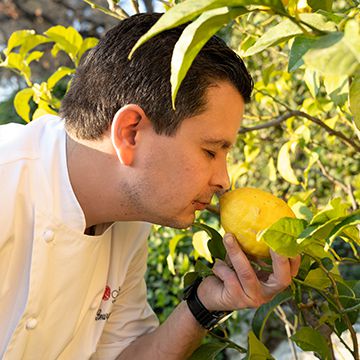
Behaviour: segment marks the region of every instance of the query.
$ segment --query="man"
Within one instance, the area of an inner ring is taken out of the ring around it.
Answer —
[[[178,28],[159,35],[142,46],[130,61],[126,58],[136,40],[154,24],[160,15],[138,15],[123,21],[109,32],[82,62],[62,103],[61,114],[65,121],[51,115],[34,121],[27,126],[7,125],[0,128],[0,173],[1,177],[0,256],[0,353],[4,359],[185,359],[196,349],[207,330],[222,317],[221,311],[259,306],[287,287],[299,268],[299,259],[288,259],[272,253],[273,273],[265,283],[259,280],[246,257],[230,234],[225,236],[224,242],[228,255],[228,262],[216,261],[213,274],[195,287],[186,301],[182,301],[165,323],[159,326],[156,317],[146,302],[144,275],[146,268],[146,240],[152,223],[181,228],[191,226],[195,211],[204,209],[215,193],[223,193],[230,185],[225,161],[229,149],[235,142],[245,103],[251,97],[252,81],[242,61],[218,38],[212,38],[197,57],[179,91],[175,112],[171,107],[169,83],[171,51],[182,29]]]

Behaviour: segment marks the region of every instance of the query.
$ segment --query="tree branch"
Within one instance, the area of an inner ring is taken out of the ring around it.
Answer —
[[[239,130],[239,134],[271,127],[276,126],[291,117],[301,117],[305,118],[318,125],[325,129],[329,134],[337,137],[344,143],[350,146],[356,150],[356,152],[360,152],[360,145],[352,139],[347,137],[342,133],[331,128],[319,119],[308,114],[304,112],[296,110],[290,110],[290,111],[277,117],[277,118],[266,123],[250,127],[243,127]]]
[[[119,7],[115,10],[108,9],[93,2],[89,0],[82,0],[91,6],[91,8],[99,10],[106,14],[116,18],[120,20],[122,20],[128,17],[129,16],[123,9]],[[108,2],[110,8],[112,6],[110,2]]]

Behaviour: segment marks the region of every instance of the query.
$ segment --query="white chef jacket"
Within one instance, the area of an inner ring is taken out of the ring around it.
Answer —
[[[7,360],[31,359],[48,360],[114,359],[131,342],[139,336],[155,329],[158,325],[158,320],[147,302],[144,275],[146,270],[147,248],[146,242],[151,224],[139,222],[121,222],[106,226],[96,226],[96,236],[84,236],[85,224],[84,215],[72,189],[68,175],[66,157],[66,136],[63,121],[55,116],[45,116],[26,125],[11,124],[0,126],[0,359]]]

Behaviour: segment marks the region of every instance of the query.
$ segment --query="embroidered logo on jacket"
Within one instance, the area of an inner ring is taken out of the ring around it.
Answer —
[[[111,287],[108,285],[106,285],[102,299],[105,302],[109,300],[114,304],[116,301],[120,293],[120,285],[117,289],[111,290]],[[110,317],[111,313],[112,312],[102,312],[101,308],[97,311],[95,319],[97,321],[102,320],[106,320]]]

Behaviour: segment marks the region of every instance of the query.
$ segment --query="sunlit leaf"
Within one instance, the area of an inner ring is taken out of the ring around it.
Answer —
[[[271,156],[265,170],[270,181],[275,181],[277,180],[275,164],[274,165],[274,160]]]
[[[272,249],[276,252],[284,256],[293,257],[299,254],[302,251],[297,242],[298,237],[303,231],[306,225],[306,221],[301,219],[291,218],[286,217],[279,220],[271,226],[258,234],[257,239],[261,239]]]
[[[314,216],[311,222],[312,224],[319,223],[324,223],[331,219],[342,217],[347,215],[347,211],[349,207],[349,205],[343,202],[341,198],[337,197],[331,200],[330,200],[328,204],[320,211],[316,214]]]
[[[44,52],[38,51],[33,51],[26,57],[25,62],[28,66],[31,62],[35,61],[38,61],[44,54]]]
[[[197,223],[193,223],[193,226],[202,229],[200,230],[205,230],[211,238],[208,243],[208,247],[212,256],[219,259],[224,260],[225,260],[226,250],[224,246],[222,236],[214,229],[209,226],[202,223],[196,222]]]
[[[99,40],[99,39],[93,37],[89,37],[89,38],[84,39],[80,48],[77,55],[77,63],[76,63],[77,65],[79,61],[85,52],[90,49],[94,47],[98,44]]]
[[[185,28],[174,48],[171,63],[171,74],[172,98],[173,108],[175,108],[175,99],[179,88],[187,72],[196,56],[208,40],[221,28],[233,19],[247,12],[246,8],[235,8],[223,7],[205,12],[196,20]]]
[[[306,204],[300,201],[297,202],[291,206],[291,208],[297,218],[303,219],[307,221],[311,221],[313,215],[310,209],[306,205]]]
[[[251,47],[246,51],[245,56],[250,56],[260,52],[271,46],[274,46],[283,42],[284,42],[297,35],[304,34],[301,28],[291,20],[286,19],[282,21],[278,24],[272,27],[262,35],[258,41]],[[320,30],[324,31],[328,31],[335,30],[335,24],[327,21],[325,17],[319,14],[300,14],[299,16],[302,21]]]
[[[42,35],[36,34],[37,35],[32,35],[26,38],[26,40],[21,46],[19,51],[20,55],[24,56],[31,50],[37,46],[41,44],[43,44],[51,42],[51,39],[48,38]]]
[[[359,74],[353,78],[350,88],[349,95],[349,100],[351,111],[353,115],[355,124],[358,129],[360,130],[360,76]]]
[[[69,55],[74,62],[76,58],[76,56],[82,45],[83,41],[82,37],[76,29],[70,26],[66,28],[66,27],[59,25],[49,28],[45,33],[51,40],[55,41],[58,47]]]
[[[348,227],[360,224],[360,211],[357,211],[349,215],[338,224],[335,226],[331,232],[328,237],[327,242],[331,244],[338,235],[339,235]],[[358,241],[358,245],[360,246],[360,244]]]
[[[205,258],[205,259],[210,262],[214,262],[212,260],[211,254],[208,248],[207,243],[209,239],[209,234],[205,231],[198,231],[193,234],[193,236],[192,243],[194,248],[201,257]]]
[[[172,238],[169,243],[169,253],[167,257],[167,262],[169,270],[173,275],[175,275],[174,258],[175,260],[176,251],[176,247],[179,241],[183,239],[185,236],[185,234],[178,234]]]
[[[225,6],[230,7],[235,7],[251,5],[267,6],[276,10],[282,13],[285,11],[282,2],[279,0],[206,0],[199,0],[195,1],[191,0],[187,0],[176,5],[167,12],[150,28],[150,30],[139,39],[131,51],[129,56],[130,58],[137,48],[150,39],[161,32],[188,22],[196,18],[196,17],[209,10],[220,8]]]
[[[281,176],[287,181],[292,184],[296,185],[300,184],[297,178],[291,165],[290,154],[290,152],[291,142],[286,142],[288,143],[283,144],[279,151],[278,155],[277,164],[277,168]]]
[[[318,72],[308,68],[305,69],[304,79],[307,86],[311,94],[314,98],[316,98],[319,92],[320,86],[320,78]]]
[[[338,76],[352,75],[360,65],[360,40],[359,25],[354,19],[347,22],[345,29],[345,33],[339,32],[335,32],[322,36],[313,44],[311,49],[304,55],[304,63],[310,68],[318,71],[323,74],[340,75]]]
[[[27,122],[31,121],[30,120],[30,110],[31,110],[29,102],[32,97],[34,92],[32,88],[26,88],[24,89],[19,91],[16,95],[14,99],[14,105],[15,109],[19,116]]]
[[[316,269],[309,271],[304,281],[307,285],[313,286],[316,288],[323,290],[331,286],[331,281],[321,268],[316,268]]]
[[[47,81],[48,87],[49,90],[54,89],[53,88],[57,83],[59,81],[66,76],[71,74],[75,73],[75,69],[73,69],[66,67],[59,67],[48,79]]]
[[[9,54],[15,47],[19,46],[25,42],[29,37],[35,34],[35,30],[19,30],[12,33],[8,41],[7,46],[3,51],[5,55],[9,55]]]

